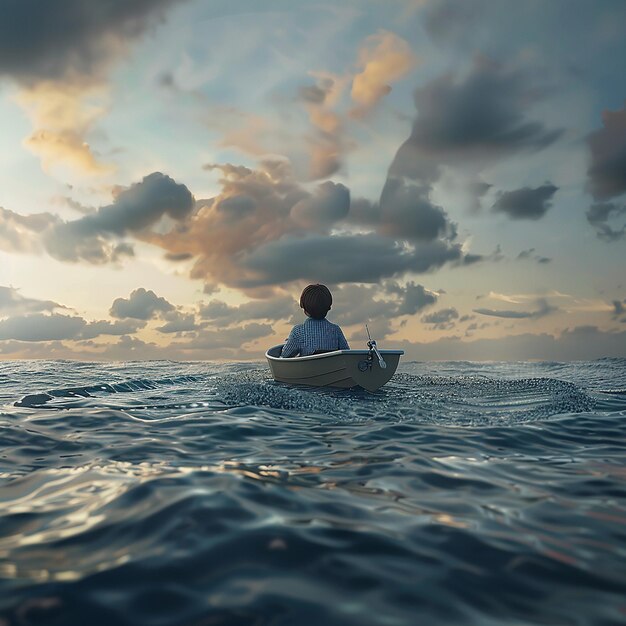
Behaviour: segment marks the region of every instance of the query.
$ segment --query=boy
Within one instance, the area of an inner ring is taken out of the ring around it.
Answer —
[[[282,349],[281,357],[307,356],[312,354],[345,349],[350,349],[340,327],[326,320],[326,316],[332,305],[332,296],[326,285],[314,284],[306,287],[303,291],[300,298],[300,304],[308,318],[304,323],[294,326],[287,340]]]

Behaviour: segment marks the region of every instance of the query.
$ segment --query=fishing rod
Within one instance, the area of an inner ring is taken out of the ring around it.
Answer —
[[[387,365],[377,347],[376,341],[371,338],[370,332],[367,323],[365,324],[368,337],[367,345],[371,352],[375,353],[378,359],[379,365],[381,369],[386,369]]]

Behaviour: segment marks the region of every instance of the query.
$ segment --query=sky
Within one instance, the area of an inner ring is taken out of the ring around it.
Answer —
[[[308,283],[327,283],[335,299],[328,318],[341,325],[352,347],[365,348],[366,323],[382,348],[402,348],[410,360],[577,360],[626,355],[626,3],[621,0],[499,0],[349,0],[342,2],[291,0],[3,0],[0,11],[0,358],[107,360],[257,360],[304,318],[297,300]]]

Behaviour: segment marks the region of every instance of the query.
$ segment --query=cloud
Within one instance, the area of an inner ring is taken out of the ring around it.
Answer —
[[[404,210],[396,194],[387,204],[393,208],[383,217],[377,205],[364,200],[356,201],[356,214],[352,216],[352,205],[348,206],[349,190],[342,185],[326,181],[311,191],[295,181],[289,165],[283,161],[262,161],[257,170],[228,164],[205,166],[210,170],[218,169],[222,173],[220,193],[214,198],[197,201],[195,208],[182,224],[166,232],[144,230],[136,236],[141,240],[162,247],[171,255],[191,254],[195,257],[190,277],[247,290],[267,285],[278,285],[299,280],[322,281],[333,284],[345,282],[375,282],[382,278],[396,277],[410,271],[420,273],[433,270],[447,263],[459,264],[473,260],[462,252],[462,244],[453,242],[456,230],[440,207],[434,207],[424,200],[417,219],[413,218],[413,230],[392,227]],[[356,234],[339,231],[338,227],[350,229],[354,226],[361,228],[366,220],[370,222],[367,233]]]
[[[397,283],[392,282],[386,283],[385,287],[389,292],[397,294],[401,296],[401,302],[398,307],[396,315],[413,315],[424,308],[432,305],[436,303],[438,299],[438,295],[434,292],[428,291],[420,284],[409,281],[404,288],[398,286]]]
[[[381,284],[374,285],[356,284],[330,285],[333,296],[333,303],[328,318],[344,327],[357,325],[362,329],[366,323],[373,329],[376,329],[376,335],[382,337],[391,332],[391,322],[399,317],[411,315],[435,303],[438,298],[437,294],[426,289],[421,285],[409,280],[405,285],[395,281],[386,281]],[[289,311],[294,313],[290,323],[300,323],[304,315],[293,300]],[[360,329],[355,336],[362,338]]]
[[[358,235],[310,236],[300,238],[290,237],[269,243],[241,257],[240,264],[245,273],[237,279],[235,284],[241,287],[250,287],[288,282],[299,280],[322,281],[328,283],[359,282],[376,282],[381,279],[398,276],[409,271],[420,273],[435,269],[450,261],[460,261],[463,257],[460,244],[451,246],[441,241],[428,242],[414,248],[406,246],[396,240],[373,234]]]
[[[535,319],[543,317],[558,310],[558,308],[550,305],[545,299],[539,298],[536,302],[537,309],[533,311],[524,310],[520,311],[508,310],[496,310],[484,308],[473,309],[474,312],[482,315],[513,319]]]
[[[125,318],[130,318],[142,320],[149,320],[164,314],[175,311],[175,307],[164,298],[158,296],[151,290],[147,290],[143,288],[138,288],[131,293],[128,299],[118,298],[114,301],[110,309],[109,313],[112,317],[120,319]]]
[[[548,146],[561,135],[562,130],[549,130],[543,124],[528,118],[529,105],[541,99],[541,91],[529,74],[518,69],[508,69],[484,58],[476,58],[468,73],[462,76],[452,73],[441,76],[418,88],[415,93],[415,101],[418,112],[410,136],[399,148],[389,168],[388,175],[380,197],[380,219],[377,229],[382,234],[418,241],[437,240],[452,250],[457,233],[457,225],[450,221],[444,209],[431,200],[433,185],[441,178],[443,165],[464,166],[469,158],[483,166],[503,156],[525,150],[537,150]],[[514,214],[534,215],[537,211],[547,211],[547,200],[556,190],[551,187],[534,191],[540,195],[550,192],[539,206],[532,192],[529,199],[535,200],[531,205],[525,204],[525,209],[518,209],[517,197],[522,192],[503,197],[500,204]],[[466,264],[482,260],[482,255],[466,255],[462,261]],[[490,188],[485,182],[475,188],[476,194],[484,194]]]
[[[328,181],[319,185],[314,194],[300,200],[291,208],[290,215],[295,222],[310,231],[326,231],[328,227],[347,216],[350,205],[350,191],[343,185]]]
[[[145,326],[145,321],[127,320],[112,322],[103,320],[88,322],[80,316],[52,313],[43,314],[67,307],[52,301],[39,300],[25,297],[13,288],[0,287],[0,316],[12,315],[6,319],[0,321],[0,340],[12,340],[30,342],[34,342],[66,340],[87,340],[103,335],[122,335],[134,333]]]
[[[14,79],[21,86],[16,99],[25,109],[35,128],[25,143],[30,149],[41,157],[43,166],[47,170],[58,164],[67,165],[83,174],[100,174],[112,171],[110,164],[102,163],[87,142],[87,137],[107,108],[93,103],[106,99],[105,78],[114,62],[127,54],[130,42],[136,39],[158,20],[162,20],[167,7],[174,4],[176,0],[104,0],[96,3],[77,0],[61,0],[51,3],[34,0],[4,3],[0,12],[0,75]]]
[[[193,352],[226,348],[234,350],[234,357],[242,345],[272,334],[272,326],[268,324],[252,323],[238,327],[215,330],[204,329],[197,333],[193,340],[186,342],[175,342],[170,345],[173,350],[183,350]]]
[[[40,157],[44,171],[49,172],[57,165],[63,164],[82,174],[89,175],[100,175],[110,173],[114,169],[111,164],[102,162],[92,149],[86,139],[106,110],[105,106],[92,104],[103,99],[105,92],[103,86],[96,84],[75,84],[44,81],[22,87],[14,98],[26,112],[35,129],[24,143],[32,152]]]
[[[623,302],[617,300],[613,300],[612,303],[613,306],[612,319],[616,320],[622,315],[626,314],[626,307],[624,307],[625,299],[623,304]],[[622,322],[626,322],[626,317],[620,320]]]
[[[128,234],[139,235],[142,230],[155,225],[162,219],[180,221],[187,217],[194,207],[194,198],[185,185],[180,184],[158,171],[143,178],[141,182],[117,190],[114,202],[73,221],[64,221],[49,212],[24,216],[0,207],[0,248],[11,252],[36,253],[46,252],[58,260],[69,262],[85,261],[94,264],[113,262],[135,254],[132,245],[118,240]]]
[[[190,260],[194,256],[189,253],[180,253],[176,254],[172,253],[166,253],[164,256],[165,259],[172,262],[180,262]]]
[[[355,75],[352,82],[351,96],[356,105],[351,111],[351,115],[355,117],[363,117],[385,96],[391,91],[390,83],[399,79],[412,69],[416,63],[416,58],[407,42],[392,32],[382,30],[367,38],[359,52],[358,65],[364,69]]]
[[[450,307],[452,308],[445,308],[427,315],[422,316],[421,321],[426,324],[431,324],[435,329],[442,330],[450,329],[455,325],[453,321],[459,318],[459,314],[456,308]]]
[[[508,192],[501,192],[498,197],[492,208],[493,212],[501,212],[506,214],[512,219],[530,219],[535,220],[539,219],[545,215],[548,209],[552,206],[551,201],[558,188],[550,183],[547,183],[534,189],[527,187]]]
[[[341,115],[335,109],[345,81],[338,78],[325,75],[320,75],[316,84],[301,88],[298,93],[300,101],[304,103],[313,130],[305,136],[305,144],[308,148],[309,155],[308,177],[312,180],[330,177],[341,169],[343,157],[353,144],[347,137],[345,125]]]
[[[598,238],[608,242],[616,241],[626,237],[626,222],[618,229],[613,228],[609,223],[609,220],[620,216],[626,214],[626,205],[621,207],[614,203],[596,203],[591,206],[586,213],[587,220],[596,230]]]
[[[176,0],[136,0],[130,3],[125,0],[99,0],[97,4],[75,0],[59,0],[53,3],[41,2],[37,0],[22,0],[4,4],[0,21],[0,73],[13,77],[25,82],[35,82],[51,79],[66,79],[72,75],[98,75],[111,60],[125,53],[127,42],[141,35],[156,19],[163,19],[165,9]]]
[[[418,114],[410,137],[397,154],[397,170],[410,169],[409,161],[417,155],[427,155],[440,161],[462,158],[493,159],[505,154],[509,154],[523,150],[535,150],[544,148],[554,142],[562,133],[561,129],[550,130],[540,122],[529,119],[527,115],[531,104],[541,98],[541,92],[529,74],[517,69],[509,69],[480,56],[465,77],[452,73],[437,78],[416,90],[415,99]]]
[[[606,200],[620,195],[626,191],[626,105],[623,109],[615,111],[605,110],[602,115],[603,128],[592,132],[587,138],[591,159],[587,173],[589,189],[596,200]]]
[[[118,321],[112,323],[104,320],[91,322],[87,323],[76,338],[83,340],[91,339],[103,335],[108,335],[117,336],[133,334],[146,325],[145,322],[127,319]]]
[[[544,333],[538,334],[526,333],[490,339],[486,338],[472,341],[464,341],[457,337],[446,337],[430,343],[407,342],[393,343],[394,347],[405,349],[405,360],[417,359],[421,361],[468,360],[514,361],[527,360],[585,360],[609,357],[623,357],[626,352],[626,331],[618,332],[603,331],[596,326],[580,326],[572,329],[566,329],[555,335]]]
[[[324,281],[333,284],[348,282],[375,282],[382,278],[399,277],[408,272],[422,273],[434,270],[445,264],[466,265],[480,260],[483,256],[464,252],[462,243],[456,242],[457,230],[442,208],[430,203],[429,190],[401,180],[388,181],[380,204],[358,199],[352,206],[348,187],[327,180],[312,189],[297,182],[288,163],[282,160],[265,160],[256,169],[228,164],[204,166],[209,171],[220,170],[221,192],[213,198],[195,201],[189,189],[157,171],[129,188],[118,190],[114,202],[68,223],[47,214],[24,217],[5,211],[0,214],[12,227],[4,242],[10,249],[43,247],[55,259],[70,262],[108,263],[133,254],[131,243],[120,239],[128,237],[160,247],[169,260],[191,260],[190,277],[213,285],[223,284],[252,292],[254,288],[299,280]]]
[[[522,260],[531,259],[535,260],[538,264],[546,264],[552,262],[551,258],[535,254],[535,248],[531,248],[526,250],[522,250],[517,256],[517,260]]]
[[[168,176],[159,172],[155,172],[143,178],[141,182],[134,184],[127,188],[119,190],[112,204],[101,207],[96,211],[73,221],[56,223],[45,233],[43,238],[45,247],[48,253],[59,260],[76,262],[81,260],[96,264],[114,261],[123,255],[133,255],[132,248],[126,243],[110,243],[110,238],[118,238],[131,233],[136,234],[166,217],[178,221],[183,220],[190,213],[194,206],[194,198],[185,185],[177,183]]]
[[[341,170],[346,153],[355,147],[355,142],[348,136],[347,117],[362,118],[368,114],[391,89],[390,83],[396,81],[406,74],[415,64],[415,58],[407,42],[389,31],[381,31],[365,39],[360,49],[357,64],[359,71],[353,75],[349,72],[342,76],[321,72],[311,72],[318,79],[315,85],[300,86],[297,100],[303,103],[309,117],[311,129],[304,138],[308,151],[308,178],[312,180],[327,178]],[[344,87],[350,83],[353,107],[346,113],[339,108]],[[285,146],[287,155],[293,151],[293,146]]]
[[[312,104],[323,104],[328,94],[328,82],[324,85],[311,85],[301,86],[298,91],[299,98],[304,102]],[[331,85],[332,87],[332,80]]]
[[[47,312],[51,312],[57,309],[66,309],[67,307],[52,301],[46,300],[40,300],[26,297],[20,294],[18,290],[11,287],[0,286],[0,316],[30,313]]]
[[[50,213],[44,213],[28,215],[21,215],[10,210],[0,207],[0,249],[10,252],[37,254],[43,252],[42,234],[48,229],[61,222],[60,218]]]
[[[472,213],[478,213],[481,209],[481,203],[482,199],[493,186],[493,185],[480,180],[471,180],[465,187],[466,191],[470,197],[470,204],[469,208]]]
[[[73,339],[80,335],[86,325],[86,321],[81,317],[56,314],[47,315],[36,313],[36,314],[17,316],[0,321],[0,340],[14,340],[30,342],[34,342],[54,340]]]
[[[202,319],[222,325],[230,325],[247,321],[264,319],[274,321],[289,318],[300,309],[292,296],[280,296],[263,300],[257,300],[235,306],[229,305],[225,302],[218,300],[213,300],[208,303],[199,305],[199,314]]]
[[[387,179],[380,198],[380,209],[381,213],[379,229],[382,234],[410,239],[417,241],[432,241],[444,236],[453,240],[456,236],[456,226],[448,220],[447,214],[442,207],[434,205],[430,199],[430,187],[411,184],[406,182],[404,178],[396,177],[390,174]]]
[[[197,330],[201,327],[196,323],[194,314],[183,314],[179,313],[162,326],[156,328],[156,330],[164,334],[184,332]]]

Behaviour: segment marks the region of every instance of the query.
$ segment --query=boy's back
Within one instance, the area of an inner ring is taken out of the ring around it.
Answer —
[[[294,326],[281,352],[281,357],[307,356],[315,353],[319,351],[329,351],[350,348],[341,329],[338,325],[332,323],[326,319],[320,319],[308,318],[304,323]]]

